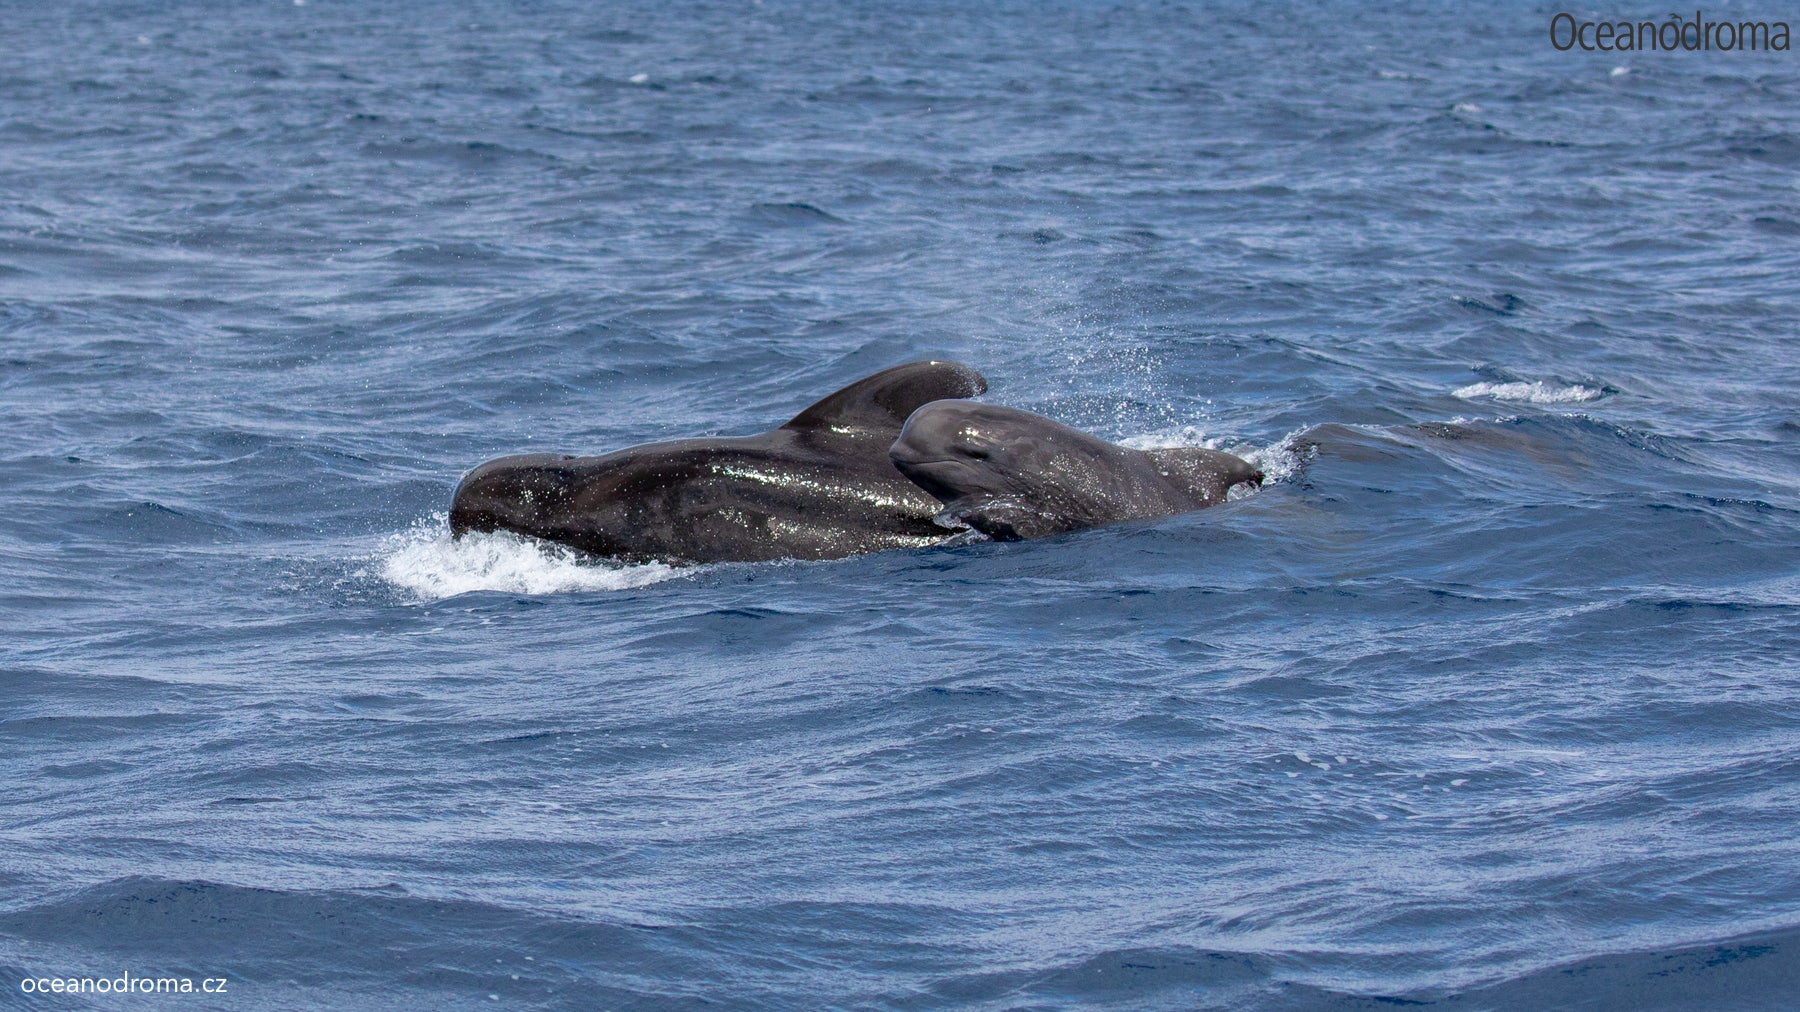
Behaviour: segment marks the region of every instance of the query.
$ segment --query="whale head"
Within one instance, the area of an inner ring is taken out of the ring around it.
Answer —
[[[1095,511],[1107,498],[1107,470],[1124,449],[1035,413],[997,405],[946,400],[929,403],[915,410],[890,449],[890,460],[902,474],[946,505],[946,515],[998,539],[1036,537],[1098,523]]]
[[[910,480],[947,505],[969,498],[995,498],[1029,492],[1028,474],[1041,473],[1057,450],[1058,429],[1077,437],[1089,438],[1047,418],[1019,410],[961,400],[939,400],[922,406],[913,412],[888,452],[891,462]]]
[[[567,507],[575,491],[575,475],[563,463],[577,458],[552,454],[527,454],[503,457],[481,464],[462,479],[453,495],[449,518],[452,535],[459,538],[467,532],[490,532],[502,530],[542,537],[554,537],[564,524]]]

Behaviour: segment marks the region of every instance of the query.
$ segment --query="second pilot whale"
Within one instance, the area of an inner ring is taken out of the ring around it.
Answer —
[[[1265,476],[1250,463],[1229,453],[1196,447],[1141,450],[1120,446],[1036,413],[997,405],[947,400],[924,404],[912,413],[889,452],[900,472],[946,505],[945,515],[1000,541],[1040,537],[1121,521],[1165,517],[1221,503],[1234,485],[1259,486]]]

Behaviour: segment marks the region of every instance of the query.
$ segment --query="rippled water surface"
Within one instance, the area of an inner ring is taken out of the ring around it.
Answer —
[[[1773,1007],[1800,988],[1800,132],[1800,65],[1790,53],[1556,53],[1544,32],[1550,8],[1251,4],[356,4],[47,4],[9,10],[0,79],[0,559],[0,1004],[79,1007],[21,991],[28,977],[224,976],[231,994],[193,1007],[1356,1007],[1395,1000],[1472,1007]],[[1140,446],[1203,443],[1252,455],[1277,478],[1257,494],[1199,513],[1051,538],[785,564],[620,567],[493,535],[450,542],[443,517],[458,476],[488,456],[761,431],[861,374],[922,357],[953,357],[987,374],[989,395]]]

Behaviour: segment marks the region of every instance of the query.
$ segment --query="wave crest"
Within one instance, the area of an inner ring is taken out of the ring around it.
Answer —
[[[1582,402],[1596,400],[1603,396],[1605,391],[1579,384],[1567,385],[1554,385],[1542,381],[1497,383],[1484,381],[1453,390],[1454,396],[1463,399],[1486,397],[1498,400],[1541,404]]]

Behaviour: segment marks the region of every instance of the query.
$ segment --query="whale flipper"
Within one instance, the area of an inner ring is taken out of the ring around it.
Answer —
[[[966,510],[949,509],[947,514],[996,541],[1013,541],[1052,535],[1074,529],[1075,525],[1032,509],[1018,502],[1002,499],[985,502]]]
[[[916,408],[935,400],[969,398],[983,393],[988,387],[982,374],[966,366],[948,361],[922,361],[895,366],[864,378],[817,401],[780,427],[789,430],[823,430],[847,434],[865,432],[882,436],[890,443]]]

